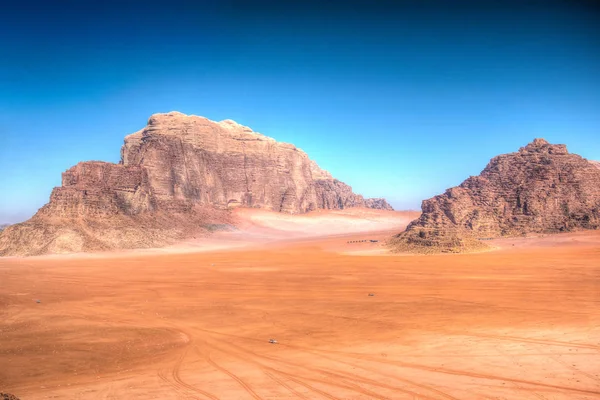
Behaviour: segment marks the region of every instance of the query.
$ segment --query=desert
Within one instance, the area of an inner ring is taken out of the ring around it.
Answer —
[[[600,3],[592,1],[354,0],[336,1],[190,0],[62,1],[22,0],[2,3],[0,21],[0,400],[369,400],[600,400]]]
[[[346,254],[350,251],[371,250],[377,243],[347,243],[367,239],[385,239],[416,215],[398,216],[393,227],[386,226],[389,215],[352,233],[339,233],[349,218],[331,211],[314,217],[330,221],[330,233],[316,237],[286,230],[292,218],[297,226],[310,231],[311,216],[254,215],[249,232],[259,233],[246,246],[189,253],[128,254],[70,257],[62,255],[0,259],[2,316],[0,350],[4,366],[0,374],[0,387],[25,399],[73,398],[82,399],[138,398],[199,399],[329,398],[334,399],[470,399],[487,398],[591,399],[600,397],[600,315],[597,310],[600,236],[597,231],[498,240],[493,251],[469,254],[411,255]],[[372,220],[375,214],[395,212],[364,210]],[[277,240],[265,232],[281,231]]]
[[[152,115],[145,130],[126,137],[120,164],[82,162],[62,174],[62,186],[54,189],[48,202],[29,221],[8,226],[0,234],[0,302],[2,311],[0,351],[5,367],[0,374],[0,389],[20,399],[74,398],[79,399],[246,399],[326,398],[333,399],[468,399],[491,398],[587,399],[600,397],[600,316],[598,305],[600,232],[598,226],[600,172],[595,163],[539,138],[516,152],[494,157],[480,175],[423,202],[421,211],[394,211],[385,199],[365,199],[321,169],[294,145],[282,144],[229,120],[219,123],[200,117],[169,113]],[[250,162],[246,139],[255,144],[254,162]]]
[[[480,175],[423,202],[421,211],[396,211],[383,199],[365,199],[326,172],[293,145],[280,143],[229,120],[219,123],[200,117],[168,113],[152,115],[146,129],[125,138],[120,164],[82,161],[62,174],[62,186],[53,190],[49,201],[30,220],[6,227],[0,234],[0,310],[0,353],[5,367],[0,373],[0,389],[20,399],[74,398],[79,399],[287,399],[469,399],[492,398],[585,399],[600,398],[600,315],[598,305],[600,232],[598,226],[600,171],[593,162],[539,138],[515,152],[494,157]],[[254,143],[253,162],[246,141]]]

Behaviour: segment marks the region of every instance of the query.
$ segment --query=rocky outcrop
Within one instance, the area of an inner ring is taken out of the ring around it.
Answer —
[[[392,208],[382,199],[366,199],[352,192],[351,187],[335,179],[310,159],[306,153],[291,144],[281,143],[230,120],[215,122],[205,118],[173,112],[152,115],[145,128],[125,138],[119,164],[94,161],[80,163],[63,173],[61,186],[52,191],[49,202],[29,221],[11,226],[0,234],[0,255],[21,255],[81,251],[93,251],[118,248],[157,247],[191,235],[201,234],[206,226],[233,223],[227,210],[236,207],[253,207],[288,213],[301,213],[318,209],[340,209],[351,207]]]
[[[370,198],[365,201],[367,208],[386,210],[392,211],[393,209],[391,205],[387,203],[387,201],[383,198]]]
[[[122,166],[144,167],[149,188],[158,206],[186,207],[190,204],[212,205],[223,208],[238,206],[254,207],[291,213],[300,213],[320,208],[341,208],[367,205],[362,196],[355,195],[350,187],[332,178],[328,172],[323,170],[301,150],[291,144],[281,143],[230,120],[215,122],[202,117],[174,113],[156,114],[151,117],[146,128],[125,138],[125,143],[122,149]]]
[[[1,393],[0,391],[0,400],[19,400],[19,398],[11,394],[7,393]]]
[[[598,168],[600,169],[600,161],[590,161],[592,164],[593,165]]]
[[[449,189],[442,195],[423,201],[421,216],[410,224],[405,231],[394,238],[391,242],[396,249],[425,252],[434,251],[458,251],[486,247],[482,239],[538,233],[562,232],[580,229],[598,229],[600,225],[600,170],[586,159],[574,154],[569,154],[565,145],[553,145],[542,139],[537,139],[515,153],[494,157],[479,176],[470,177],[457,187]]]
[[[54,188],[50,197],[50,202],[39,210],[38,215],[53,218],[69,218],[82,216],[95,217],[103,217],[117,215],[133,215],[152,210],[155,208],[153,203],[147,176],[145,169],[139,166],[127,166],[95,161],[79,163],[62,174],[62,186]]]

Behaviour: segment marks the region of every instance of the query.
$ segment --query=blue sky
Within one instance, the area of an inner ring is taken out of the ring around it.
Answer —
[[[278,140],[295,143],[332,174],[368,197],[385,197],[397,208],[419,209],[421,201],[480,172],[493,155],[514,151],[537,137],[568,145],[570,151],[591,159],[600,159],[600,13],[592,1],[490,1],[468,2],[430,1],[330,2],[325,9],[316,2],[247,2],[239,1],[99,2],[94,6],[81,1],[23,2],[5,6],[0,19],[0,222],[16,222],[28,218],[47,201],[53,187],[60,185],[60,173],[82,160],[117,161],[124,136],[143,127],[151,114],[175,110],[219,120],[230,118]]]

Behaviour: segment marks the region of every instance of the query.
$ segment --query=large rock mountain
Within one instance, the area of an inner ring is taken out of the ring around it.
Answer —
[[[49,202],[29,221],[8,227],[0,235],[0,255],[20,255],[158,246],[232,222],[228,209],[239,206],[260,208],[289,213],[301,213],[318,209],[341,209],[349,207],[391,208],[384,199],[366,199],[352,192],[351,187],[335,179],[310,159],[306,153],[291,144],[281,143],[230,120],[215,122],[202,117],[173,112],[152,115],[145,128],[125,138],[119,164],[94,161],[80,163],[63,173],[62,186],[53,189]]]
[[[498,156],[492,159],[479,176],[470,177],[457,187],[450,188],[444,193],[422,202],[422,216],[410,224],[405,231],[391,240],[396,249],[422,252],[437,251],[457,251],[485,246],[481,239],[537,233],[561,232],[579,229],[598,229],[600,225],[600,165],[568,152],[565,145],[553,145],[542,139],[537,139],[517,152]]]

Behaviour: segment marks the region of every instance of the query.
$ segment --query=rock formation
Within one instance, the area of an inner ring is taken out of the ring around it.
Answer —
[[[479,176],[470,177],[457,187],[448,189],[445,193],[424,201],[422,205],[422,215],[391,241],[395,249],[422,252],[467,250],[485,246],[481,239],[540,233],[562,232],[580,229],[598,229],[600,225],[600,167],[577,155],[569,154],[565,145],[553,145],[542,139],[537,139],[517,152],[498,156],[492,159]]]
[[[1,393],[0,391],[0,400],[19,400],[19,398],[11,394],[7,393]]]
[[[389,210],[391,211],[394,209],[387,202],[385,199],[381,198],[371,198],[365,200],[366,206],[368,208],[385,210]]]
[[[328,172],[323,170],[301,150],[290,144],[278,142],[231,120],[217,122],[201,117],[172,112],[152,115],[145,128],[126,137],[121,152],[120,164],[93,161],[80,163],[63,173],[62,186],[53,189],[49,202],[28,221],[8,227],[0,235],[0,255],[20,255],[159,246],[196,234],[208,226],[232,223],[228,209],[239,206],[260,208],[289,213],[301,213],[318,209],[340,209],[351,207],[392,208],[382,199],[366,199],[352,192],[351,187],[333,178]]]

